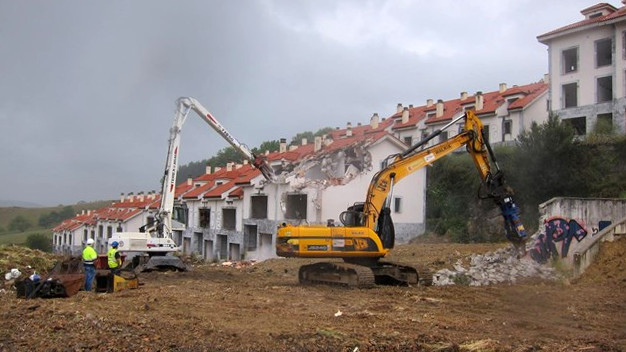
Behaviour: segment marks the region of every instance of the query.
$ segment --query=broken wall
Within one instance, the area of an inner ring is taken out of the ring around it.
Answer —
[[[563,259],[567,264],[572,264],[574,253],[588,245],[599,231],[613,223],[623,218],[626,213],[626,199],[571,198],[564,198],[558,197],[539,205],[540,217],[539,233],[535,234],[529,254],[536,262],[544,263],[551,259]]]

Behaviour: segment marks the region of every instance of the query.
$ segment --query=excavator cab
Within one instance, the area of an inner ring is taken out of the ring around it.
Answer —
[[[345,211],[340,214],[340,220],[343,225],[347,227],[362,227],[365,223],[364,204],[363,202],[358,202],[351,206]]]

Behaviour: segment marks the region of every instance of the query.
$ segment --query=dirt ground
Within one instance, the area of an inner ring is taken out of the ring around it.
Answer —
[[[574,281],[545,282],[532,280],[521,283],[483,287],[454,286],[430,287],[378,287],[371,289],[353,289],[325,286],[300,286],[297,281],[297,268],[311,260],[275,259],[240,268],[195,264],[192,271],[183,273],[157,272],[141,274],[141,288],[108,294],[85,292],[63,299],[17,299],[14,290],[0,295],[0,350],[33,351],[117,350],[140,351],[488,351],[621,351],[626,349],[626,240],[604,244],[599,258],[581,279]],[[389,259],[426,265],[433,271],[446,267],[451,268],[457,259],[468,258],[471,253],[484,253],[503,245],[475,245],[417,243],[396,247]]]

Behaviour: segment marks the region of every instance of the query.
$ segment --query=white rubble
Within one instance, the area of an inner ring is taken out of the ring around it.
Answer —
[[[517,253],[514,247],[510,247],[499,249],[495,251],[481,255],[476,254],[472,255],[469,268],[464,267],[460,259],[454,265],[454,270],[444,269],[440,270],[433,275],[433,284],[438,286],[460,284],[472,286],[482,286],[500,283],[514,283],[520,278],[535,277],[548,280],[557,278],[557,272],[550,266],[537,263],[527,256],[518,259]]]
[[[5,274],[5,280],[12,280],[18,278],[20,275],[21,277],[21,272],[16,268],[12,268],[11,271]]]

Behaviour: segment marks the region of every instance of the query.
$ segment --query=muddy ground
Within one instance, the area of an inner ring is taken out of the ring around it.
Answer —
[[[626,349],[626,240],[604,244],[600,257],[581,279],[550,282],[531,280],[513,285],[508,284],[483,287],[454,286],[432,287],[380,287],[362,290],[323,286],[300,286],[297,281],[297,268],[310,260],[276,259],[241,268],[195,264],[191,273],[142,273],[140,288],[109,294],[81,293],[66,299],[17,299],[13,290],[0,295],[0,350],[37,351],[41,350],[216,351],[553,351],[621,351]],[[416,244],[400,246],[393,251],[390,259],[426,264],[433,271],[453,265],[459,258],[468,258],[471,253],[484,253],[504,245]]]

